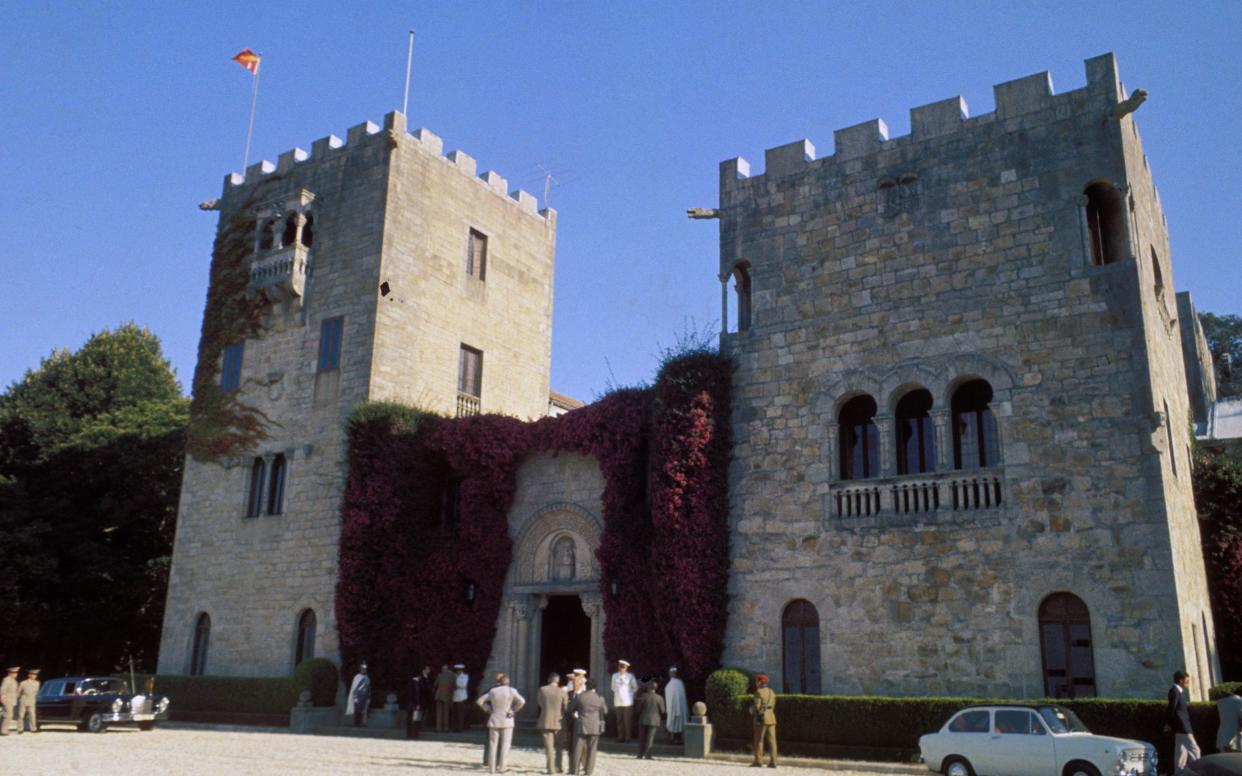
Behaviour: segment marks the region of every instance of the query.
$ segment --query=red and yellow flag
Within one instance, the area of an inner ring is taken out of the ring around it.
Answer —
[[[257,74],[260,62],[260,57],[247,47],[234,56],[233,60],[253,74]]]

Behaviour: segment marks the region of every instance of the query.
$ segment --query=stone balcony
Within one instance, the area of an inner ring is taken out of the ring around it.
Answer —
[[[860,518],[883,517],[927,517],[957,513],[998,512],[1004,505],[1004,469],[995,467],[987,469],[962,470],[839,482],[833,483],[828,494],[827,519],[829,523]]]
[[[250,265],[250,293],[263,293],[269,299],[275,302],[302,301],[309,263],[309,249],[299,244],[295,244],[267,252],[253,259]]]
[[[458,392],[457,396],[456,413],[456,417],[466,417],[480,414],[481,408],[481,402],[480,398],[471,394],[463,392]]]

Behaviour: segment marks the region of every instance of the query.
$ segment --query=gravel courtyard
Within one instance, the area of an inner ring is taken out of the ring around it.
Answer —
[[[0,739],[0,771],[28,776],[48,774],[89,774],[93,776],[133,776],[137,774],[166,774],[180,776],[272,776],[288,774],[404,774],[419,775],[487,772],[481,765],[481,746],[467,743],[422,740],[414,741],[327,736],[296,735],[283,732],[166,728],[147,733],[118,728],[101,734],[80,733],[68,727]],[[743,763],[673,759],[639,761],[631,755],[599,753],[595,773],[603,776],[736,776],[759,773]],[[779,771],[832,773],[836,776],[872,776],[877,773],[919,774],[917,768],[897,765],[890,771],[873,766],[863,770],[849,770],[850,766],[822,763],[810,769],[806,761],[782,765]],[[509,764],[512,774],[543,773],[543,752],[515,746]]]

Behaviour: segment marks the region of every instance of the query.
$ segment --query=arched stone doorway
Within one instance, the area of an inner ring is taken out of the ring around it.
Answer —
[[[533,697],[549,671],[563,674],[574,668],[585,668],[597,681],[604,677],[606,669],[602,646],[603,610],[599,587],[599,568],[594,552],[603,529],[598,517],[579,505],[565,502],[545,505],[522,521],[515,532],[513,563],[506,584],[500,622],[486,675],[503,670],[511,675],[514,686],[528,698]]]

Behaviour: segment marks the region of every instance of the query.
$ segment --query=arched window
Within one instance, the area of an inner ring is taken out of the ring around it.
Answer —
[[[1057,593],[1047,597],[1039,608],[1039,621],[1043,670],[1045,681],[1045,696],[1052,698],[1095,697],[1096,691],[1089,612],[1084,602],[1076,596],[1068,593]]]
[[[876,401],[866,394],[849,400],[842,408],[839,416],[841,455],[841,480],[863,479],[877,476],[879,472],[879,435],[874,419],[877,409]]]
[[[308,248],[312,247],[313,237],[314,215],[308,212],[305,216],[305,221],[302,228],[301,241],[302,245]]]
[[[573,538],[569,536],[562,536],[553,543],[549,559],[550,564],[549,577],[555,581],[572,581],[576,575],[576,550]]]
[[[271,468],[270,483],[268,494],[267,513],[271,515],[281,514],[283,510],[283,503],[287,465],[286,457],[282,454],[277,454],[273,460]]]
[[[817,694],[821,692],[820,652],[819,645],[819,617],[814,605],[803,599],[797,599],[787,605],[782,615],[783,653],[783,693]]]
[[[264,221],[260,229],[259,246],[259,250],[269,250],[273,247],[274,241],[274,219],[269,219]]]
[[[935,434],[930,412],[933,402],[931,393],[925,389],[917,389],[906,394],[898,403],[896,409],[896,428],[897,470],[899,474],[925,473],[936,469]]]
[[[284,227],[281,238],[281,246],[286,247],[294,244],[297,238],[298,216],[296,213],[292,213],[287,216],[284,223]]]
[[[256,517],[262,514],[266,469],[266,465],[263,457],[255,457],[251,470],[248,495],[247,517]]]
[[[209,615],[203,611],[196,619],[189,674],[193,676],[204,675],[206,668],[211,624]]]
[[[994,395],[991,386],[984,380],[976,379],[963,384],[954,392],[951,403],[953,423],[953,443],[954,465],[956,469],[983,468],[999,464],[996,423],[989,405]]]
[[[317,620],[314,611],[310,609],[305,609],[298,620],[297,640],[294,665],[295,667],[304,661],[315,656],[315,644]]]
[[[1087,199],[1086,212],[1087,226],[1089,231],[1093,264],[1100,266],[1125,259],[1125,228],[1122,196],[1115,187],[1108,183],[1098,182],[1087,187],[1084,192]]]
[[[751,325],[751,281],[749,271],[750,265],[746,262],[741,262],[734,267],[732,274],[734,282],[736,305],[736,332],[748,331]]]

